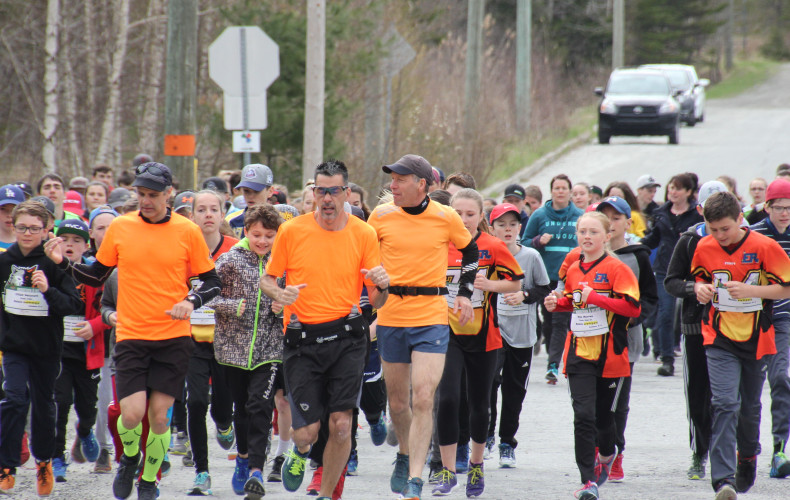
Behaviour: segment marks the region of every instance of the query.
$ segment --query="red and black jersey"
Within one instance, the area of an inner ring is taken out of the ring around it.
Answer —
[[[628,266],[615,257],[605,254],[599,259],[586,265],[581,259],[570,263],[566,269],[564,296],[558,303],[558,310],[573,310],[573,316],[565,347],[564,373],[589,373],[608,378],[630,376],[627,343],[627,330],[630,317],[637,317],[640,311],[639,302],[640,295],[638,282],[634,274]],[[595,293],[591,294],[587,302],[582,302],[581,295],[585,286],[592,288]],[[605,332],[601,334],[582,333],[582,328],[600,328]]]
[[[703,320],[702,329],[704,344],[719,347],[741,357],[760,360],[764,355],[776,353],[771,315],[772,301],[753,298],[732,299],[724,286],[726,282],[733,280],[761,286],[773,284],[790,285],[790,259],[778,243],[770,238],[745,228],[746,234],[734,247],[724,249],[712,236],[706,236],[699,241],[691,263],[691,271],[698,282],[711,283],[717,290]]]
[[[450,293],[448,297],[449,313],[449,323],[451,331],[451,341],[456,341],[466,352],[482,352],[502,348],[501,336],[498,326],[496,306],[498,294],[475,289],[471,298],[475,316],[466,325],[460,325],[457,315],[453,313],[452,308],[461,273],[462,253],[450,242],[448,259],[447,284]],[[524,276],[519,264],[502,241],[486,233],[480,233],[475,240],[479,250],[478,273],[491,280],[522,280]]]

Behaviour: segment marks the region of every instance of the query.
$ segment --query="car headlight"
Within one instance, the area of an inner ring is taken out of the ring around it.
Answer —
[[[612,101],[608,99],[604,99],[601,103],[600,108],[600,113],[605,114],[617,114],[617,105]]]
[[[659,109],[659,114],[666,114],[677,113],[678,109],[676,102],[673,100],[667,100]]]

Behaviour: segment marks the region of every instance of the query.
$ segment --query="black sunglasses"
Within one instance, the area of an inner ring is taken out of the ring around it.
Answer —
[[[154,163],[148,163],[140,165],[136,169],[136,176],[147,172],[153,175],[165,175],[165,171]]]

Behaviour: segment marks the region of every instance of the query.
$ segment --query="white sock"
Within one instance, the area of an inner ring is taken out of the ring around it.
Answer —
[[[282,455],[288,451],[292,446],[292,444],[293,444],[291,440],[287,440],[279,439],[278,441],[278,445],[277,450],[274,456],[276,457]]]

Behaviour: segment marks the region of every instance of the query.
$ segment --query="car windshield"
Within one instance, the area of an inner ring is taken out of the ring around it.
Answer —
[[[638,74],[613,74],[610,79],[606,94],[626,94],[649,95],[669,95],[669,90],[666,78],[660,75]]]
[[[668,77],[672,86],[677,89],[686,90],[690,87],[690,83],[687,72],[684,70],[664,70]]]

